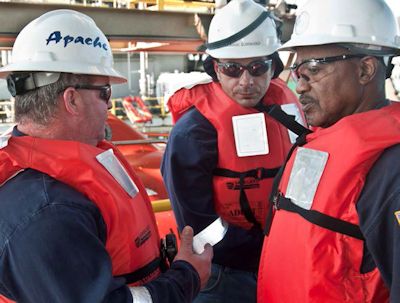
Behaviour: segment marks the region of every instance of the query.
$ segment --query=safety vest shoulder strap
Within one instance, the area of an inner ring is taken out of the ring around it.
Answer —
[[[273,181],[273,182],[269,199],[270,203],[269,204],[269,211],[267,216],[265,219],[264,235],[268,236],[272,224],[273,214],[273,208],[276,203],[279,193],[278,188],[284,172],[286,165],[295,149],[299,146],[305,145],[306,141],[306,137],[309,132],[308,130],[304,132],[296,138],[296,142],[292,146],[289,151],[283,164],[279,169]]]
[[[265,112],[266,113],[279,122],[294,133],[301,137],[302,134],[306,134],[311,133],[311,132],[312,131],[305,127],[301,124],[296,121],[295,122],[295,117],[288,114],[283,111],[280,106],[275,104],[273,105],[266,105],[261,102],[260,102],[254,107],[261,112]]]

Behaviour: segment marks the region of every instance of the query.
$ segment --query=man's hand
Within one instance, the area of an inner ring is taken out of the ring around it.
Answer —
[[[194,267],[198,273],[200,277],[201,283],[201,289],[205,286],[210,276],[211,272],[211,262],[213,255],[213,250],[211,245],[207,244],[205,245],[203,253],[199,254],[194,253],[193,248],[193,230],[190,226],[186,226],[182,231],[181,236],[181,242],[179,251],[174,260],[175,261],[179,260],[183,260],[190,263]]]

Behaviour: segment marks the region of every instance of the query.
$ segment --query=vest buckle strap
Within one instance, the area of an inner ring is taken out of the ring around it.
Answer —
[[[288,198],[280,194],[278,196],[277,207],[283,210],[299,214],[303,218],[311,223],[319,226],[323,228],[355,238],[364,241],[364,237],[358,225],[333,217],[312,209],[310,210],[301,207],[294,203]]]
[[[269,178],[274,178],[278,172],[280,168],[281,167],[269,168],[259,167],[254,169],[243,173],[245,177],[252,177],[258,181]]]

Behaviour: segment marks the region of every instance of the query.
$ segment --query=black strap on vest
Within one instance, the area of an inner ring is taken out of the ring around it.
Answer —
[[[283,165],[282,165],[275,178],[273,184],[272,189],[269,200],[270,200],[269,209],[266,219],[266,222],[264,230],[264,234],[268,236],[271,227],[273,215],[273,209],[274,205],[278,192],[278,186],[287,163],[296,147],[304,145],[306,142],[306,135],[313,132],[296,121],[294,116],[288,114],[282,110],[280,106],[276,104],[270,105],[265,105],[260,101],[254,108],[261,112],[265,112],[288,129],[294,133],[298,136],[294,145],[291,147]]]
[[[221,48],[230,45],[246,36],[252,32],[269,16],[269,12],[265,11],[260,14],[258,18],[246,27],[237,33],[231,36],[221,40],[210,43],[206,43],[205,46],[210,50]]]
[[[298,137],[295,143],[290,150],[283,166],[282,166],[274,180],[270,197],[270,207],[266,221],[264,232],[264,234],[268,236],[270,231],[273,215],[273,208],[278,210],[281,209],[291,212],[297,213],[308,221],[321,227],[353,237],[364,241],[364,238],[359,227],[359,226],[330,216],[314,210],[307,210],[296,205],[289,199],[283,196],[278,190],[278,186],[282,177],[285,167],[293,152],[298,146],[303,146],[306,142],[306,137],[307,133],[305,133]]]
[[[279,122],[291,131],[299,136],[300,136],[305,133],[307,134],[312,132],[310,130],[302,125],[296,121],[294,116],[288,114],[282,110],[280,106],[276,104],[270,105],[266,105],[261,102],[259,102],[254,108],[260,111],[260,112],[264,112],[266,113]]]
[[[161,259],[162,258],[158,257],[152,261],[144,266],[133,272],[121,275],[116,276],[116,278],[125,278],[126,282],[126,284],[131,284],[140,281],[144,279],[161,267]]]
[[[261,167],[243,172],[238,172],[227,169],[222,168],[218,168],[214,169],[213,174],[213,175],[226,177],[231,178],[240,178],[242,175],[244,178],[249,177],[251,177],[260,180],[268,178],[272,178],[275,177],[280,168],[280,167],[273,168],[269,169]]]
[[[277,198],[277,202],[275,206],[277,209],[281,209],[298,214],[308,221],[314,224],[332,231],[347,235],[360,240],[365,240],[358,225],[353,224],[330,216],[322,213],[315,210],[308,210],[301,207],[293,203],[290,199],[280,195]]]
[[[245,178],[250,177],[260,180],[268,178],[272,178],[276,175],[279,170],[279,167],[268,169],[260,167],[261,168],[253,169],[248,171],[242,172],[238,172],[227,169],[222,168],[218,168],[214,169],[213,174],[217,176],[221,176],[231,178],[239,178],[239,182],[240,196],[239,201],[241,210],[247,221],[248,221],[261,230],[261,225],[256,219],[252,211],[245,191],[244,180]]]
[[[306,135],[310,132],[308,131],[307,131],[297,137],[296,140],[295,144],[291,147],[285,160],[283,165],[280,168],[277,174],[274,179],[269,199],[270,203],[269,204],[269,209],[265,224],[264,233],[267,237],[269,234],[273,217],[273,209],[276,203],[279,192],[278,191],[278,187],[287,164],[293,152],[298,146],[303,146],[306,142]]]

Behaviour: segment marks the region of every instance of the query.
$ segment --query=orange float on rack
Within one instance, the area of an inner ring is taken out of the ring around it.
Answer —
[[[124,98],[123,97],[122,103],[125,109],[128,118],[132,124],[137,123],[143,123],[152,121],[152,115],[150,111],[142,99],[138,96],[128,96]]]

